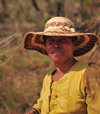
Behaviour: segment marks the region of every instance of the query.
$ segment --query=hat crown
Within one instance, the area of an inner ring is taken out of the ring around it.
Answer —
[[[55,18],[51,18],[50,21],[49,19],[45,25],[44,33],[45,32],[49,30],[53,31],[51,30],[56,29],[56,32],[59,28],[61,31],[68,31],[75,32],[75,27],[73,22],[67,18],[63,17],[53,17]]]
[[[69,19],[65,17],[55,17],[51,18],[50,20],[48,20],[46,24],[53,22],[57,22],[66,23],[71,25],[74,26],[74,23]]]

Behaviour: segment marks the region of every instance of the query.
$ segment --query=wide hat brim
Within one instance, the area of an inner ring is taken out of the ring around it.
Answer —
[[[83,55],[90,51],[95,45],[99,40],[99,37],[94,34],[90,33],[78,33],[76,32],[72,33],[68,33],[64,32],[65,33],[50,32],[49,33],[43,32],[31,32],[27,33],[24,37],[24,41],[23,42],[24,48],[31,50],[36,50],[41,53],[47,55],[47,52],[46,51],[43,37],[46,36],[62,36],[60,37],[67,36],[65,37],[72,36],[77,36],[78,40],[77,43],[77,47],[74,51],[74,55],[75,57]]]

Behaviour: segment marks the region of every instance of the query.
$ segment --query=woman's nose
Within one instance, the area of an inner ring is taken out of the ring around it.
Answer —
[[[58,43],[56,43],[55,42],[54,47],[59,48],[57,47],[61,47],[62,46]]]

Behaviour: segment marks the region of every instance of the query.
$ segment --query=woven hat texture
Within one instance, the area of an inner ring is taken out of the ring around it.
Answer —
[[[77,47],[74,51],[74,56],[80,56],[90,51],[95,45],[99,40],[99,37],[94,34],[90,33],[79,33],[75,31],[75,27],[73,22],[67,18],[65,17],[54,17],[47,21],[47,23],[45,25],[44,31],[42,32],[29,32],[24,36],[24,40],[23,42],[24,48],[31,50],[36,50],[41,53],[47,55],[47,53],[45,49],[45,46],[43,37],[46,36],[59,36],[64,37],[62,36],[70,37],[77,36],[78,41],[77,42]]]

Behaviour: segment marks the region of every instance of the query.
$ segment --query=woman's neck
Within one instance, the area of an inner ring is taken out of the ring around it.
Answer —
[[[78,61],[74,59],[72,60],[67,62],[63,64],[59,64],[55,63],[57,72],[56,73],[60,75],[62,77],[67,71],[68,73],[68,70]]]

